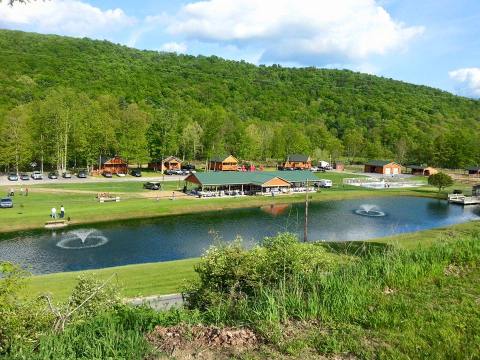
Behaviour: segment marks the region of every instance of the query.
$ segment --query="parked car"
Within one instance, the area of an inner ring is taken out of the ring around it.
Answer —
[[[31,178],[34,180],[41,180],[43,179],[43,175],[42,173],[38,171],[34,171],[31,175]]]
[[[72,176],[70,172],[66,171],[67,172],[63,172],[62,177],[66,179],[71,179]]]
[[[28,181],[30,178],[28,174],[24,173],[20,175],[20,179],[24,181]]]
[[[148,182],[143,185],[144,189],[154,190],[158,190],[162,187],[161,186],[160,182]]]
[[[48,178],[51,179],[56,179],[58,178],[58,174],[55,172],[51,172],[48,174]]]
[[[195,173],[196,173],[196,169],[195,165],[191,164],[186,164],[182,166],[182,170],[184,175]]]
[[[164,170],[164,174],[167,175],[173,175],[175,174],[174,171],[175,170]]]
[[[127,175],[124,173],[116,173],[116,176],[120,177],[124,177]]]
[[[142,176],[141,171],[140,169],[134,169],[131,171],[131,175],[135,177],[140,177]]]
[[[0,208],[13,208],[13,202],[11,198],[4,198],[0,199]]]
[[[10,173],[8,176],[8,180],[11,181],[18,181],[19,178],[17,174],[15,173]]]
[[[85,170],[81,170],[77,173],[77,177],[79,178],[83,178],[81,179],[87,178],[87,172]]]
[[[321,179],[318,183],[319,187],[326,188],[331,188],[333,184],[332,181],[332,180],[325,179]]]
[[[108,178],[112,178],[112,173],[108,171],[105,171],[101,174],[105,177]]]

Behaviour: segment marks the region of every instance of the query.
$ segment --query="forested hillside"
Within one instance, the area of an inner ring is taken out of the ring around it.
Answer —
[[[345,158],[351,161],[361,157],[393,159],[403,163],[428,163],[436,166],[463,167],[480,163],[480,102],[460,97],[435,89],[344,70],[255,66],[244,62],[227,61],[216,57],[191,56],[137,50],[107,42],[0,30],[0,125],[2,129],[2,145],[0,149],[0,163],[6,166],[24,166],[32,161],[43,161],[49,167],[84,166],[95,162],[99,155],[121,154],[131,162],[141,162],[164,155],[173,154],[190,159],[202,159],[215,154],[229,152],[245,160],[277,159],[294,152],[307,152],[315,157]]]

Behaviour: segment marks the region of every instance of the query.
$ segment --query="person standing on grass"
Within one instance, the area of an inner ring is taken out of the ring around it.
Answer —
[[[25,196],[28,196],[29,192],[29,190],[27,186],[25,189]]]
[[[61,205],[60,212],[60,218],[63,219],[65,215],[65,209],[63,205]]]
[[[24,190],[22,186],[20,189],[20,195],[23,196],[24,194]]]
[[[56,213],[57,211],[55,207],[54,206],[51,210],[51,217],[52,219],[56,219]]]
[[[175,192],[172,192],[172,200],[175,200]]]

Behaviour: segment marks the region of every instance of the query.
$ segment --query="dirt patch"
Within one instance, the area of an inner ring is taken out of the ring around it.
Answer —
[[[259,340],[255,333],[249,329],[245,328],[220,328],[211,326],[197,325],[193,326],[183,325],[168,327],[157,326],[153,331],[146,335],[147,340],[157,349],[169,356],[179,359],[226,359],[254,349],[259,346]]]

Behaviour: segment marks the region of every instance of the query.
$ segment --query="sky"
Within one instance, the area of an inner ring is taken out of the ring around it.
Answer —
[[[11,7],[3,0],[0,4],[0,28],[107,40],[141,49],[182,53],[196,55],[214,55],[229,59],[246,61],[254,64],[349,69],[418,84],[428,85],[467,97],[480,98],[480,0],[205,0],[201,1],[189,0],[140,0],[56,0],[36,1]]]

